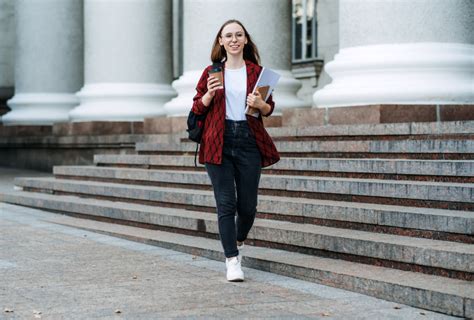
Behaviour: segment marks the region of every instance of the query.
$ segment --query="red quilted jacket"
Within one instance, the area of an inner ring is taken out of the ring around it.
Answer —
[[[226,108],[225,90],[218,90],[215,95],[209,107],[204,106],[201,98],[207,91],[207,85],[208,71],[212,66],[208,66],[203,72],[196,88],[197,93],[194,97],[192,111],[196,114],[203,114],[209,109],[206,119],[201,143],[199,153],[199,162],[202,164],[206,163],[221,164],[222,160]],[[279,161],[279,154],[271,138],[264,127],[261,115],[257,118],[247,115],[247,120],[250,128],[256,138],[256,142],[262,157],[262,167],[269,166]],[[263,67],[246,60],[247,80],[247,95],[252,92],[259,75]],[[274,111],[274,103],[271,95],[267,102],[271,106],[271,110],[267,116],[268,116]]]

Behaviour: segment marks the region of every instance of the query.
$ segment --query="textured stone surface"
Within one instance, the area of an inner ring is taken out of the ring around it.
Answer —
[[[118,122],[96,121],[91,122],[84,122],[62,123],[53,125],[53,134],[57,136],[64,136],[71,135],[75,136],[86,135],[108,135],[131,134],[143,134],[143,123],[139,122]]]
[[[466,120],[474,120],[474,105],[443,105],[445,106],[440,106],[440,115],[441,121],[445,121]]]
[[[325,109],[309,108],[292,108],[282,110],[282,125],[285,127],[296,127],[317,126],[321,126],[325,124]]]
[[[46,136],[51,135],[52,131],[52,126],[7,126],[0,124],[0,137],[6,137],[29,136]]]
[[[406,122],[437,122],[436,109],[436,105],[380,105],[376,107],[378,107],[380,111],[380,123]],[[471,120],[469,119],[456,119],[459,120]]]
[[[377,318],[408,319],[448,319],[449,317],[432,312],[419,310],[315,284],[245,268],[247,279],[243,284],[230,285],[223,280],[223,264],[192,256],[98,234],[84,229],[95,230],[99,232],[201,255],[222,261],[220,244],[215,240],[197,238],[73,218],[1,204],[0,218],[2,226],[7,226],[6,249],[0,253],[4,271],[12,281],[1,283],[10,294],[1,300],[14,310],[14,316],[32,316],[32,310],[42,311],[43,316],[59,317],[73,314],[88,317],[113,317],[115,309],[120,309],[123,317],[129,315],[174,317],[219,316],[224,312],[228,315],[253,316],[258,312],[274,317],[310,317],[320,318],[324,312],[329,312],[331,317],[370,319]],[[404,303],[463,317],[464,300],[472,301],[472,285],[465,282],[425,275],[413,275],[408,272],[369,266],[362,268],[356,263],[313,257],[279,250],[247,247],[244,256],[244,265],[338,287],[343,287],[374,296],[383,296],[398,303]],[[221,295],[233,295],[231,304],[221,299]],[[72,286],[76,287],[74,291],[68,290]]]

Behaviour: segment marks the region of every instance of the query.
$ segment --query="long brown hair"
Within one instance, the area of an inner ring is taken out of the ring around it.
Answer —
[[[232,23],[236,23],[240,25],[244,31],[247,39],[247,44],[244,46],[243,55],[244,60],[249,60],[256,64],[260,64],[260,58],[258,50],[256,46],[251,39],[249,34],[246,29],[240,21],[232,19],[225,22],[220,28],[215,38],[213,46],[211,52],[211,58],[212,62],[222,62],[223,58],[227,58],[227,53],[223,46],[219,45],[219,39],[221,36],[222,31],[224,27]]]

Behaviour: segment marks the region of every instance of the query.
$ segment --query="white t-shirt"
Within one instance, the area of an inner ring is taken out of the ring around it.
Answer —
[[[241,68],[237,69],[225,69],[224,81],[225,81],[226,110],[226,119],[237,121],[246,120],[245,111],[246,102],[247,80],[246,66],[245,65]]]

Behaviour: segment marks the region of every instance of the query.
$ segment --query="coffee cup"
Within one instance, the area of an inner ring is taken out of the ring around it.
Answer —
[[[219,81],[221,86],[223,83],[223,77],[222,68],[221,66],[217,66],[213,65],[211,69],[208,71],[208,75],[217,78]]]

